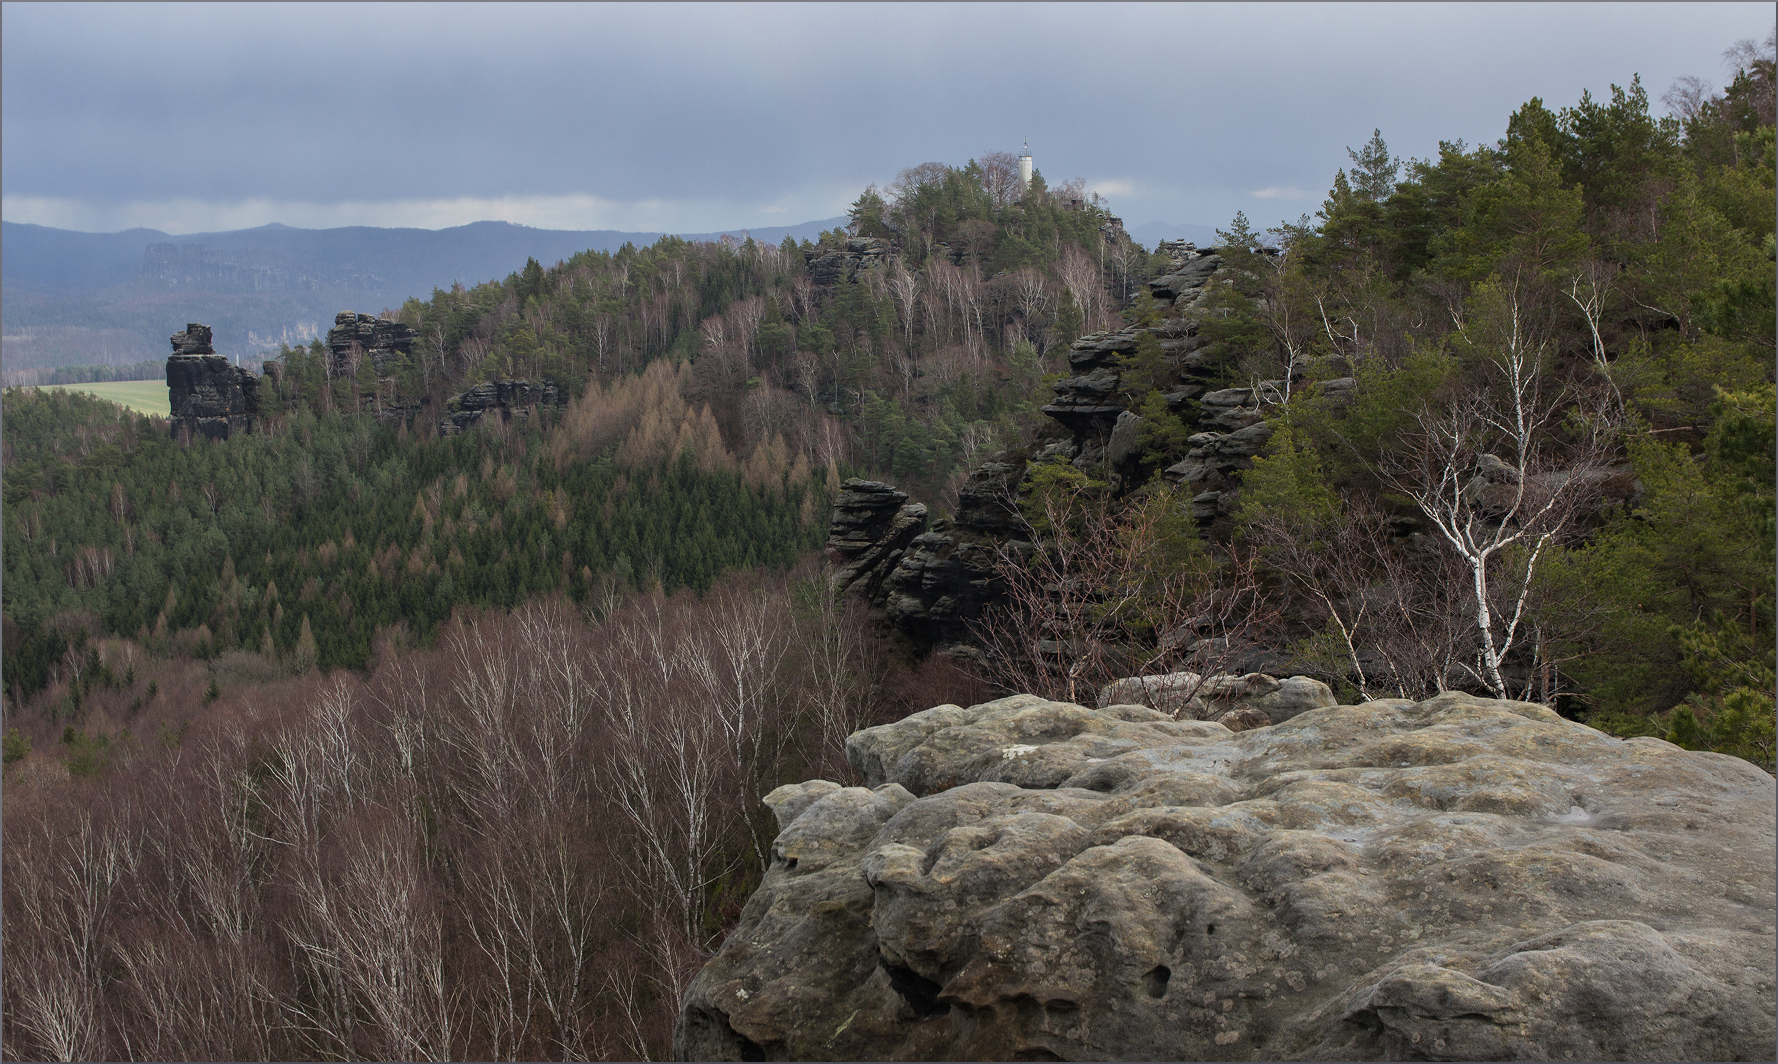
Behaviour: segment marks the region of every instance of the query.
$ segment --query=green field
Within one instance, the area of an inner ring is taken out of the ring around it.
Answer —
[[[165,380],[157,381],[133,381],[41,386],[49,389],[90,393],[100,398],[114,402],[139,413],[164,417],[170,415],[170,401],[168,387]]]

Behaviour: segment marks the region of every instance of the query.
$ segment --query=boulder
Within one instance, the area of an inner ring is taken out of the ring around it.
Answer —
[[[1094,709],[1027,696],[933,709],[851,736],[847,753],[864,786],[814,782],[772,792],[782,829],[762,881],[727,940],[686,991],[674,1037],[678,1059],[1171,1059],[1178,1060],[1771,1059],[1775,1035],[1774,778],[1747,763],[1646,738],[1620,741],[1534,705],[1448,694],[1418,703],[1402,700],[1312,709],[1280,724],[1239,730],[1123,704]]]
[[[1215,722],[1227,728],[1232,732],[1246,731],[1255,728],[1271,726],[1273,722],[1265,711],[1255,707],[1249,706],[1231,710],[1217,717]]]
[[[1115,467],[1140,459],[1142,452],[1142,432],[1150,423],[1135,413],[1126,410],[1117,415],[1111,434],[1104,447],[1104,460]]]

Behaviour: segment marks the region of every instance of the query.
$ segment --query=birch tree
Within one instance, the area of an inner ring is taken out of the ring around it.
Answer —
[[[1464,671],[1497,698],[1529,690],[1530,682],[1514,685],[1503,670],[1509,658],[1523,650],[1529,630],[1527,613],[1540,562],[1575,531],[1575,522],[1595,505],[1610,456],[1602,417],[1586,417],[1572,409],[1581,395],[1548,379],[1549,336],[1517,276],[1479,286],[1471,318],[1459,333],[1459,344],[1474,361],[1481,380],[1441,404],[1422,406],[1400,448],[1388,454],[1382,473],[1387,484],[1414,502],[1442,543],[1467,568],[1475,651]]]

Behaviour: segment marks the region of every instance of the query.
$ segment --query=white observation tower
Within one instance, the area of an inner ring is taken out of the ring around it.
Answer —
[[[1028,189],[1031,184],[1033,175],[1033,163],[1028,144],[1027,137],[1022,154],[1018,157],[1020,178],[1022,187]]]

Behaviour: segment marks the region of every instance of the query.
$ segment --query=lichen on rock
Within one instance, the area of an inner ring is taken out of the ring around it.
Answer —
[[[1748,763],[1647,739],[1620,741],[1531,704],[1447,695],[1316,708],[1244,732],[1123,703],[1093,709],[1021,695],[970,707],[942,706],[850,737],[847,754],[864,787],[820,781],[781,788],[768,798],[782,823],[772,865],[730,937],[686,993],[675,1041],[681,1059],[1771,1059],[1774,1047],[1774,779]]]

